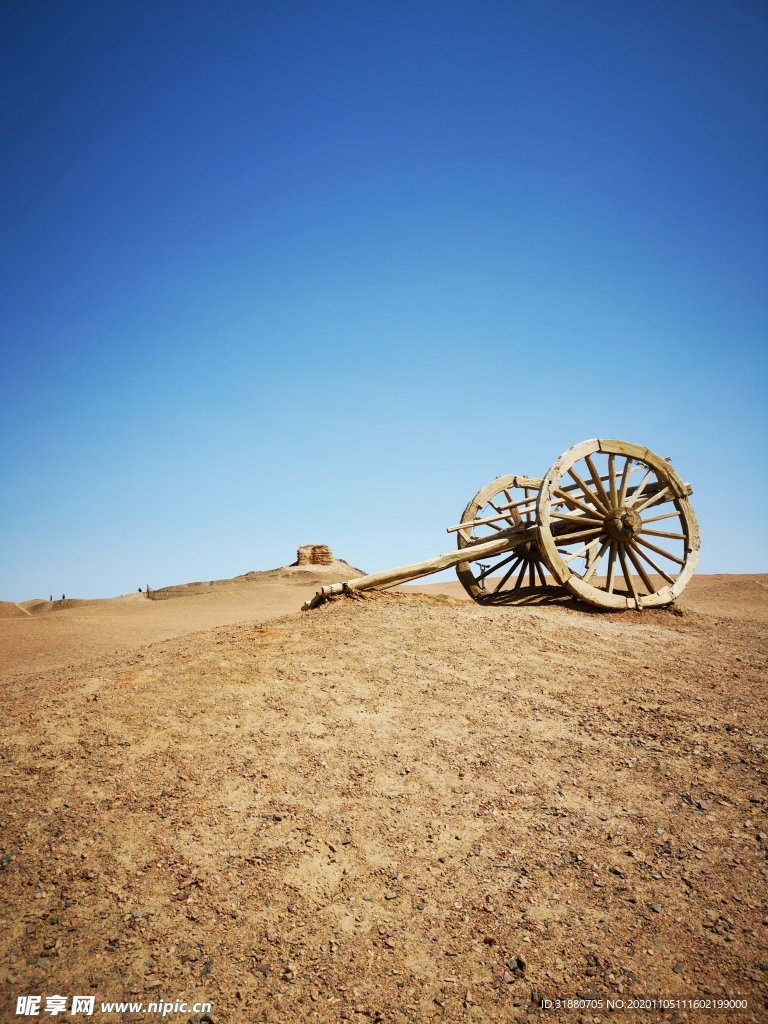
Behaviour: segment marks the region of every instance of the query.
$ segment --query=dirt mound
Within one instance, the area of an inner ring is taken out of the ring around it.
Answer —
[[[13,618],[22,617],[26,615],[24,608],[15,603],[2,601],[0,604],[0,618]]]
[[[77,608],[93,603],[86,600],[70,599],[51,601],[40,599],[32,599],[20,603],[6,602],[0,602],[0,618],[23,618],[33,615],[37,615]]]
[[[93,992],[98,1000],[150,1000],[159,993],[210,1004],[217,1023],[249,1020],[456,1019],[505,1022],[520,1017],[540,996],[587,999],[747,999],[746,1021],[765,1019],[768,894],[766,883],[766,626],[694,612],[648,618],[592,614],[574,607],[495,607],[421,596],[378,595],[329,603],[316,612],[198,633],[46,674],[35,672],[5,685],[1,753],[6,783],[0,796],[4,928],[0,932],[3,1019],[12,1019],[18,992]],[[150,615],[186,602],[137,603]]]

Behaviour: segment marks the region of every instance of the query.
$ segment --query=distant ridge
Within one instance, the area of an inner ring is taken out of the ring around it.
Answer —
[[[340,582],[364,575],[364,571],[352,566],[344,560],[335,558],[329,565],[307,564],[294,564],[270,570],[258,571],[251,571],[233,578],[173,585],[155,590],[150,589],[146,596],[152,600],[166,600],[193,596],[211,592],[215,588],[231,588],[252,584],[261,584],[273,581],[304,586],[332,582]]]

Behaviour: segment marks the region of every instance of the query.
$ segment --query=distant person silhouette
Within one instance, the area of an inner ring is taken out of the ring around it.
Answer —
[[[62,601],[66,600],[65,599],[65,595],[63,593],[62,595]]]
[[[138,589],[139,594],[140,593],[142,593],[142,589],[140,586]]]
[[[50,595],[49,600],[49,602],[52,602],[53,600],[52,595]]]

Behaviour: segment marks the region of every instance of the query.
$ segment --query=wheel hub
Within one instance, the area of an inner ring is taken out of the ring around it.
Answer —
[[[630,508],[622,507],[610,511],[605,520],[605,528],[614,540],[628,542],[639,532],[642,526],[642,521],[638,513]]]

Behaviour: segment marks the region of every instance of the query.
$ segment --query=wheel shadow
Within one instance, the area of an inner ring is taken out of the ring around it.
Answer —
[[[474,600],[480,605],[492,607],[524,606],[565,607],[592,615],[627,615],[627,610],[608,609],[587,603],[574,595],[565,587],[551,585],[532,587],[528,586],[515,590],[484,594]],[[625,596],[631,596],[617,589],[616,593]],[[669,611],[669,609],[652,609],[656,611]],[[646,614],[651,610],[647,609],[642,614]]]
[[[528,586],[513,590],[507,590],[497,593],[488,592],[476,598],[476,603],[486,606],[565,605],[571,606],[577,602],[573,594],[564,587],[548,586]]]

